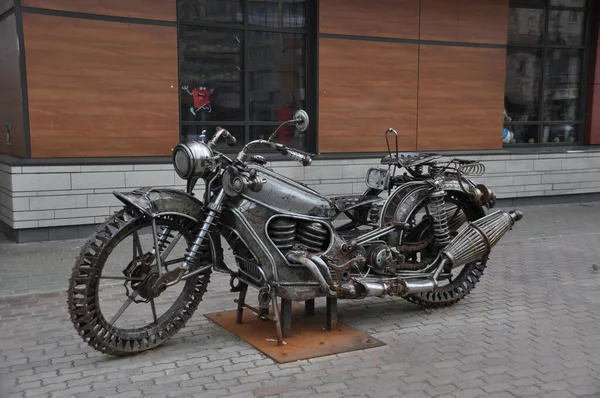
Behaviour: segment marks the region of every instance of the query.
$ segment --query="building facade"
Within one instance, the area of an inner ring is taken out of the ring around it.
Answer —
[[[147,186],[184,188],[171,166],[171,148],[179,142],[197,139],[204,130],[209,137],[219,125],[236,135],[238,150],[246,141],[267,136],[299,107],[308,111],[312,123],[305,133],[284,127],[278,137],[284,144],[318,154],[312,166],[304,168],[275,154],[264,153],[275,170],[295,178],[327,194],[362,193],[367,167],[377,165],[386,148],[384,131],[391,126],[398,131],[401,151],[425,151],[482,160],[487,170],[482,182],[489,183],[502,199],[553,197],[557,200],[584,200],[600,193],[600,112],[600,66],[597,61],[599,5],[593,0],[379,0],[103,0],[0,0],[0,121],[4,130],[0,142],[0,229],[19,242],[83,236],[120,206],[110,192]]]

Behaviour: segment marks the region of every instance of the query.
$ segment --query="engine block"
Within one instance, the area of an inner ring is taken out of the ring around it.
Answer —
[[[323,253],[328,247],[332,239],[331,232],[321,223],[316,221],[293,218],[294,217],[278,217],[270,222],[267,229],[269,237],[278,248],[284,255],[295,246],[299,246],[304,248],[311,253]]]

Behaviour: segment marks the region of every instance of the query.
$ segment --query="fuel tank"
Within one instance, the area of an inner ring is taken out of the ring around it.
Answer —
[[[262,188],[259,192],[255,192],[248,190],[242,197],[278,212],[287,212],[329,219],[335,215],[335,210],[332,202],[326,197],[314,190],[293,180],[266,168],[256,165],[248,165],[248,168],[256,171],[256,175],[264,181]]]

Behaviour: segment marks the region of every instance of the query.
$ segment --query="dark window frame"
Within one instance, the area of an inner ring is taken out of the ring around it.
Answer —
[[[243,48],[242,70],[243,88],[242,92],[243,102],[244,120],[200,121],[184,121],[182,115],[181,93],[178,93],[179,123],[179,141],[183,143],[185,127],[204,126],[213,128],[230,126],[232,127],[244,127],[244,143],[238,143],[235,148],[221,147],[220,151],[227,154],[237,153],[241,147],[250,140],[252,128],[258,126],[270,126],[274,129],[281,123],[276,121],[269,121],[251,120],[250,113],[249,91],[250,91],[249,71],[246,65],[248,61],[248,43],[251,31],[296,34],[304,34],[305,50],[304,79],[305,83],[305,109],[310,116],[310,124],[305,134],[305,146],[297,148],[307,151],[316,153],[318,144],[317,128],[318,110],[318,83],[317,79],[318,73],[317,67],[318,61],[318,7],[319,1],[306,0],[305,19],[305,28],[281,28],[254,26],[249,23],[249,3],[253,0],[242,0],[243,24],[196,21],[192,22],[182,21],[179,14],[179,0],[177,0],[177,38],[178,88],[182,86],[181,77],[181,67],[180,34],[182,26],[201,27],[231,29],[242,31],[244,39],[242,44]],[[207,131],[208,135],[212,135],[215,131]]]
[[[550,5],[550,0],[541,0],[536,3],[542,6],[538,6],[527,0],[510,0],[509,8],[527,8],[544,10],[543,44],[512,44],[507,39],[507,50],[514,49],[532,49],[541,50],[542,56],[540,60],[540,84],[538,90],[538,121],[503,121],[503,127],[537,125],[536,143],[503,143],[503,148],[544,147],[571,146],[579,146],[585,144],[587,121],[587,89],[586,85],[589,71],[589,59],[591,48],[591,33],[593,22],[593,0],[586,0],[584,7],[558,6]],[[578,119],[563,121],[543,121],[546,108],[544,102],[544,90],[547,84],[547,56],[548,52],[556,49],[575,50],[582,52],[579,81]],[[575,11],[584,13],[584,25],[581,45],[568,45],[552,44],[548,42],[549,36],[548,31],[551,11]],[[573,142],[549,142],[543,143],[541,139],[545,126],[568,124],[577,127],[577,139]]]

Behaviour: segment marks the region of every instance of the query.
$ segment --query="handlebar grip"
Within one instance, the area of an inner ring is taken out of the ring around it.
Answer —
[[[312,159],[310,156],[291,150],[288,149],[286,155],[288,157],[293,160],[299,161],[304,165],[302,166],[307,166],[311,164],[312,163]]]
[[[237,141],[235,137],[233,135],[228,132],[225,135],[225,140],[227,145],[231,147],[235,146]]]
[[[228,131],[225,128],[217,127],[215,136],[212,141],[214,144],[218,138],[221,137],[225,140],[226,144],[231,147],[235,146],[237,141],[235,137]]]

